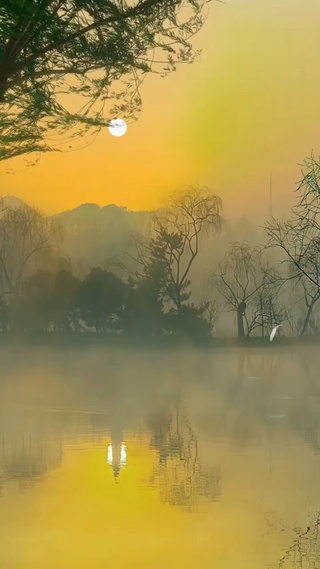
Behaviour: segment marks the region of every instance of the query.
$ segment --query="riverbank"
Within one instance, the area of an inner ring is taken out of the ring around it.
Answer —
[[[22,345],[26,347],[73,347],[77,348],[96,347],[133,348],[140,347],[147,348],[172,349],[186,347],[190,347],[203,349],[228,348],[256,348],[275,349],[283,347],[306,345],[316,345],[320,344],[320,336],[288,337],[276,337],[271,343],[269,337],[261,338],[247,338],[243,339],[235,338],[213,338],[204,342],[178,338],[169,337],[144,339],[130,338],[119,335],[84,333],[51,333],[46,333],[13,335],[9,333],[5,334],[0,334],[0,346],[17,346]]]

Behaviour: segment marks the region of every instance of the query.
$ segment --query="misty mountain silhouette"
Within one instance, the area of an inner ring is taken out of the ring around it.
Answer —
[[[128,259],[128,251],[131,246],[131,253],[135,252],[132,248],[133,236],[140,235],[151,238],[153,225],[151,219],[151,211],[132,211],[122,206],[111,204],[102,207],[94,203],[84,203],[72,209],[59,212],[50,217],[54,218],[61,227],[62,242],[60,253],[65,259],[72,260],[72,269],[78,277],[87,274],[92,267],[98,266],[112,270],[122,278],[127,276],[121,270],[117,269],[114,261],[124,256]],[[256,244],[261,241],[260,230],[256,220],[250,220],[243,216],[232,221],[227,221],[222,235],[218,237],[219,243],[219,248],[203,247],[199,255],[198,268],[210,266],[224,254],[231,242],[239,241],[248,241]],[[22,200],[12,195],[8,195],[3,198],[7,206],[18,207],[34,204],[27,204]],[[199,279],[193,278],[193,291],[197,292],[197,280],[199,280],[199,295],[201,296],[204,275]]]
[[[20,207],[27,204],[22,200],[21,199],[11,195],[6,195],[8,196],[3,197],[3,202],[4,200],[5,205],[12,207]]]
[[[52,215],[52,217],[57,218],[79,217],[84,218],[88,218],[102,214],[103,215],[115,214],[120,213],[132,215],[135,217],[149,217],[150,213],[149,211],[132,211],[123,206],[118,206],[114,204],[109,204],[105,206],[100,206],[95,203],[85,203],[69,210],[64,210]],[[12,207],[21,207],[25,205],[29,205],[32,207],[33,204],[28,203],[17,197],[12,195],[7,195],[2,198],[5,204]]]
[[[75,208],[63,211],[48,217],[54,218],[62,228],[63,241],[62,245],[63,255],[72,260],[73,269],[76,274],[84,274],[90,270],[92,266],[105,266],[111,258],[116,257],[126,250],[134,234],[149,234],[151,227],[149,211],[131,211],[124,207],[112,204],[101,207],[94,203],[84,203]],[[20,207],[24,205],[33,205],[11,195],[3,198],[5,204],[12,207]]]

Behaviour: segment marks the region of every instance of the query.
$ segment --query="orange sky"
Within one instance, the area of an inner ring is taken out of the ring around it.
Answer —
[[[320,5],[318,0],[259,0],[228,0],[224,3],[212,2],[208,21],[196,40],[196,46],[204,49],[201,62],[190,66],[180,67],[176,73],[164,79],[149,75],[142,88],[143,112],[138,121],[130,126],[127,135],[116,139],[104,130],[87,149],[42,156],[37,166],[25,168],[19,160],[0,165],[3,173],[8,166],[16,170],[14,174],[2,174],[1,193],[15,195],[50,213],[75,207],[84,202],[94,202],[103,205],[113,203],[137,210],[157,207],[164,193],[179,186],[194,183],[207,184],[223,199],[225,215],[265,215],[268,211],[269,172],[273,170],[274,214],[281,214],[292,201],[293,189],[300,176],[298,164],[314,150],[316,154],[319,148],[320,36]]]

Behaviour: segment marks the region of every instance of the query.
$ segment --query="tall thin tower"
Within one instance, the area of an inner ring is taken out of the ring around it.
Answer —
[[[269,211],[270,219],[273,215],[273,202],[272,185],[272,172],[271,170],[270,177],[269,195]]]

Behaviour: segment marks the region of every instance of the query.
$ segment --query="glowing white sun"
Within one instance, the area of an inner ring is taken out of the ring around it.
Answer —
[[[111,135],[112,135],[116,137],[120,137],[124,135],[127,131],[127,125],[125,121],[121,119],[113,119],[115,120],[111,120],[108,129]]]

